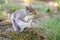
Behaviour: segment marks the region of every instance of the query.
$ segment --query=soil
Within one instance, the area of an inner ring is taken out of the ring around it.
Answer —
[[[38,28],[30,28],[32,29],[24,28],[26,29],[22,32],[15,32],[13,31],[11,22],[8,22],[11,20],[7,21],[4,21],[0,22],[0,39],[3,40],[1,39],[6,40],[47,40],[47,39],[46,35],[45,35],[43,30]]]

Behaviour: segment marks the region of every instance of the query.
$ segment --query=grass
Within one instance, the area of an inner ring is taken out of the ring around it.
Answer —
[[[57,9],[57,11],[60,11],[60,0],[56,0],[57,4],[58,4]]]
[[[60,40],[60,16],[55,16],[57,17],[54,17],[47,19],[42,22],[38,23],[38,27],[42,28],[43,30],[44,28],[45,33],[47,36],[49,40]],[[39,3],[35,5],[35,8],[39,8],[40,11],[46,13],[46,12],[50,12],[52,10],[47,6],[43,4]],[[59,5],[56,10],[60,11],[58,10],[60,10],[60,5]]]
[[[7,4],[3,4],[1,5],[0,3],[0,10],[7,9],[12,13],[13,12],[16,10],[19,10],[25,8],[23,6],[19,6],[9,3]],[[34,9],[37,9],[42,12],[50,12],[51,11],[49,6],[45,5],[40,2],[36,2],[36,4],[34,4]]]
[[[40,11],[40,12],[44,12],[44,13],[52,11],[51,10],[51,8],[50,7],[46,5],[41,2],[37,2],[34,4],[34,8]]]
[[[0,4],[1,4],[5,3],[5,0],[0,0]]]
[[[0,16],[2,16],[2,11],[0,11]]]
[[[2,11],[0,11],[0,20],[5,20],[5,18],[2,13]]]
[[[14,11],[19,10],[20,10],[24,8],[23,6],[17,6],[10,3],[6,4],[0,4],[0,20],[4,20],[7,19],[7,17],[5,18],[3,15],[3,10],[5,10],[10,13],[11,15]],[[6,10],[6,9],[7,9],[8,10]]]
[[[58,17],[53,17],[45,20],[42,22],[40,22],[38,26],[39,26],[39,27],[44,29],[47,36],[49,40],[60,40],[60,16],[56,16]]]
[[[9,3],[10,4],[4,4],[0,5],[0,10],[8,9],[10,12],[11,13],[12,13],[17,10],[23,9],[25,7],[21,6],[17,6],[13,4]]]

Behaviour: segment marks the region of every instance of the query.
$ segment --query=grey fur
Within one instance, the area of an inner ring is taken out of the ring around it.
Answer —
[[[27,15],[28,11],[25,10],[27,9],[22,9],[24,10],[20,10],[13,13],[11,17],[12,22],[12,26],[15,32],[16,31],[20,31],[21,32],[25,29],[23,28],[29,27],[27,28],[31,28],[30,25],[31,27],[31,23],[32,21],[33,15],[30,16],[32,17],[28,16],[29,17],[26,21],[25,18]],[[28,19],[29,19],[29,20],[28,21]]]

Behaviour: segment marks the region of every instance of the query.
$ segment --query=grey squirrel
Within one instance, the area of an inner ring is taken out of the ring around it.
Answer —
[[[24,29],[24,28],[28,27],[26,28],[31,28],[32,18],[33,20],[34,15],[36,15],[36,14],[33,8],[29,6],[25,6],[27,7],[25,9],[14,12],[11,17],[12,25],[13,28],[15,32],[16,31],[22,32]]]

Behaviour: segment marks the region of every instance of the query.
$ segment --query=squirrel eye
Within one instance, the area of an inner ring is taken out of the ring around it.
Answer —
[[[30,10],[31,13],[33,10]]]

